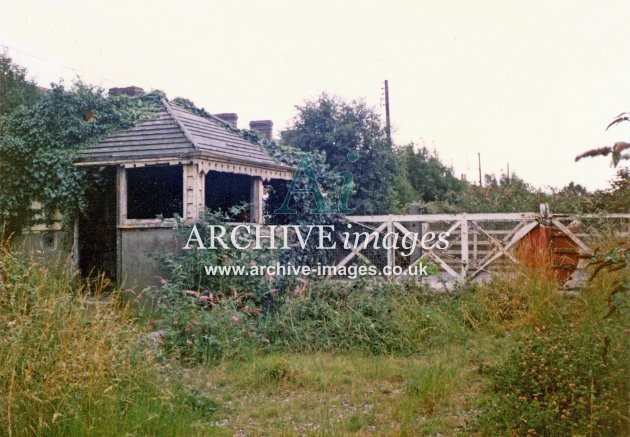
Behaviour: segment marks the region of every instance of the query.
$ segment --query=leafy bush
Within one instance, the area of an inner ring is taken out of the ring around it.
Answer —
[[[424,289],[360,279],[350,283],[277,276],[209,276],[199,267],[206,265],[229,266],[270,265],[277,261],[277,255],[268,250],[244,251],[229,247],[210,250],[185,250],[163,256],[167,279],[154,291],[160,315],[159,327],[166,332],[166,350],[189,362],[218,363],[225,360],[247,358],[257,351],[355,351],[365,353],[414,353],[427,344],[460,338],[465,334],[465,328],[452,308],[457,304],[449,297],[428,299]],[[205,242],[207,237],[203,231],[208,223],[218,224],[228,220],[221,212],[206,215],[206,222],[197,224],[201,237]],[[284,263],[303,264],[300,251],[286,251]],[[179,224],[180,239],[185,242],[190,234],[190,227]]]
[[[273,285],[269,277],[246,275],[207,275],[202,266],[232,266],[271,265],[274,259],[270,250],[239,250],[231,245],[231,241],[227,241],[228,248],[224,248],[220,245],[210,250],[180,250],[174,253],[166,253],[160,257],[166,278],[163,282],[163,290],[157,290],[157,298],[168,306],[172,306],[181,301],[180,295],[187,290],[191,291],[190,295],[198,294],[210,307],[223,299],[238,296],[240,301],[253,307],[264,304],[271,305]],[[227,212],[209,212],[196,225],[202,240],[208,245],[207,225],[221,225],[231,229],[226,223],[232,216],[238,216],[244,207],[238,206]],[[191,233],[192,226],[186,225],[177,220],[177,236],[181,248],[185,245]],[[175,301],[169,302],[173,297]]]
[[[159,290],[161,294],[158,305],[161,317],[158,327],[164,331],[164,344],[166,351],[189,363],[195,362],[216,364],[227,359],[243,359],[251,356],[255,350],[263,346],[265,340],[256,330],[256,312],[252,312],[237,296],[224,298],[220,301],[211,302],[198,299],[198,297],[189,295],[175,284],[166,284]]]
[[[627,346],[615,331],[607,332],[594,326],[576,326],[570,324],[553,328],[538,327],[515,347],[506,361],[491,371],[494,392],[498,394],[487,406],[481,420],[486,431],[492,434],[496,432],[551,436],[572,435],[620,435],[629,428],[625,414],[628,410],[627,392],[630,388],[628,370],[629,356]]]
[[[302,282],[302,286],[292,288],[282,283],[268,293],[273,304],[257,307],[266,285],[246,283],[249,279],[231,278],[230,284],[217,293],[217,288],[190,290],[183,288],[187,281],[166,281],[156,292],[160,318],[159,326],[166,332],[166,349],[184,360],[192,362],[218,363],[230,359],[246,359],[256,352],[277,351],[341,351],[380,354],[398,353],[408,354],[420,351],[429,344],[444,344],[449,341],[459,341],[465,337],[466,329],[455,310],[458,304],[457,299],[450,296],[430,296],[422,289],[365,280],[358,280],[352,283],[325,281]],[[231,255],[219,256],[220,262],[232,262]]]

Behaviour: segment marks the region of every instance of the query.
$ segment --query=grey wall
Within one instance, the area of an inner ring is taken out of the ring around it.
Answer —
[[[159,285],[159,281],[156,276],[165,276],[159,267],[159,255],[177,250],[177,241],[174,229],[170,228],[135,228],[133,229],[119,229],[119,248],[118,252],[119,278],[119,284],[137,291],[142,291],[145,287]]]
[[[72,235],[64,231],[55,230],[21,235],[13,237],[11,245],[13,250],[30,252],[40,257],[48,263],[52,263],[58,261],[63,263],[65,262],[72,263]]]

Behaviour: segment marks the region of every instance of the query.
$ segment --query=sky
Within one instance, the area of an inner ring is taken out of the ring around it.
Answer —
[[[630,40],[627,29],[630,18],[630,1],[430,1],[289,0],[177,1],[0,0],[0,46],[42,86],[62,79],[69,85],[75,77],[104,88],[133,85],[165,91],[169,98],[184,96],[210,112],[236,112],[239,117],[239,127],[248,127],[249,120],[272,119],[276,134],[287,127],[296,113],[295,107],[325,92],[348,100],[361,99],[384,116],[383,80],[389,81],[391,116],[394,142],[399,145],[411,143],[436,150],[445,164],[453,166],[456,175],[465,175],[471,181],[477,180],[477,153],[481,156],[482,172],[499,175],[509,169],[538,188],[561,187],[573,181],[591,188],[605,188],[615,173],[608,158],[591,158],[575,163],[573,158],[582,151],[630,138],[630,123],[604,130],[609,121],[620,112],[630,111]]]

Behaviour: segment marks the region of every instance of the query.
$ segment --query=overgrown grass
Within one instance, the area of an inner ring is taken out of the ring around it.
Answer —
[[[609,294],[617,279],[613,274],[598,277],[578,295],[563,295],[552,276],[539,269],[515,269],[507,276],[499,277],[487,284],[466,286],[454,294],[436,295],[418,287],[371,282],[356,283],[325,282],[313,284],[300,295],[287,295],[272,311],[258,315],[244,312],[232,299],[211,308],[193,297],[184,319],[198,322],[171,328],[185,351],[196,351],[196,338],[221,338],[225,349],[232,344],[230,354],[210,352],[211,359],[200,360],[205,370],[210,363],[213,374],[220,375],[211,388],[233,406],[229,418],[248,425],[230,429],[259,433],[333,435],[372,432],[384,435],[422,435],[462,433],[479,433],[485,435],[553,431],[554,436],[574,432],[601,435],[622,432],[628,428],[624,413],[628,405],[623,380],[629,375],[620,354],[625,339],[622,328],[629,318],[625,312],[607,320]],[[579,409],[585,393],[574,397],[572,389],[548,394],[549,403],[539,402],[540,395],[524,396],[524,385],[533,387],[539,383],[522,370],[519,359],[526,347],[533,347],[539,359],[550,364],[550,387],[554,387],[571,368],[577,386],[584,388],[589,379],[597,389],[589,392],[597,409]],[[575,352],[564,368],[549,346],[527,346],[527,340],[537,328],[563,332],[555,341],[571,345]],[[614,351],[615,359],[599,360],[604,342]],[[573,417],[555,415],[557,397]],[[610,374],[599,372],[599,366],[608,366]],[[197,352],[203,356],[209,350],[200,348]],[[511,405],[508,399],[519,400]],[[192,338],[192,344],[182,340]]]
[[[30,259],[3,251],[0,255],[0,428],[7,435],[181,435],[196,435],[195,424],[210,419],[211,408],[200,409],[198,403],[208,398],[192,396],[184,387],[166,382],[160,375],[151,355],[139,346],[138,340],[141,333],[132,319],[129,307],[119,304],[115,295],[103,296],[100,291],[107,285],[104,280],[80,285],[65,268],[45,267]]]
[[[435,295],[421,288],[367,281],[312,283],[299,294],[285,293],[266,312],[253,311],[243,291],[211,302],[167,282],[167,303],[143,322],[134,319],[132,309],[114,294],[101,296],[105,282],[79,283],[63,269],[51,268],[3,252],[0,259],[0,427],[12,435],[353,435],[520,434],[567,435],[620,435],[628,430],[628,354],[628,313],[620,310],[610,316],[609,294],[623,272],[600,275],[577,296],[563,296],[550,276],[523,270],[484,285],[464,287],[454,294]],[[165,333],[160,357],[167,365],[157,366],[155,357],[139,341],[152,319]]]
[[[442,429],[464,428],[466,418],[473,420],[471,388],[477,388],[479,377],[467,360],[468,352],[463,346],[456,346],[445,352],[434,352],[426,356],[405,357],[346,353],[270,353],[238,365],[227,362],[212,369],[212,379],[206,379],[206,390],[214,393],[229,409],[222,412],[221,418],[230,422],[225,426],[240,435],[406,435],[421,435],[424,429],[442,422]],[[208,369],[203,367],[192,367],[185,371],[183,377],[187,382],[202,379]],[[424,385],[421,390],[415,390],[419,383]]]
[[[462,341],[466,335],[465,328],[457,316],[451,310],[456,301],[453,296],[430,296],[424,289],[374,283],[367,289],[357,288],[350,284],[338,283],[322,283],[314,286],[305,296],[288,299],[278,311],[266,315],[260,322],[260,329],[270,341],[269,350],[301,352],[314,351],[338,351],[369,354],[410,354],[424,351],[427,347]]]
[[[542,275],[525,270],[517,270],[504,277],[496,277],[489,283],[482,285],[472,285],[464,290],[460,310],[464,320],[473,330],[491,332],[513,330],[529,326],[559,323],[575,310],[573,300],[558,293],[559,285],[548,276]]]

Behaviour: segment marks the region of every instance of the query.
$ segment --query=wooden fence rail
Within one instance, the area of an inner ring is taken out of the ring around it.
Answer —
[[[595,240],[607,230],[612,230],[619,235],[630,236],[630,214],[592,214],[575,216],[563,214],[552,214],[547,205],[541,205],[540,212],[512,213],[389,215],[377,216],[346,216],[349,228],[370,233],[363,244],[339,254],[336,265],[342,267],[359,261],[378,266],[381,270],[388,268],[391,280],[401,280],[409,277],[408,273],[412,267],[424,261],[437,266],[441,274],[452,280],[463,282],[519,262],[513,250],[540,224],[563,234],[574,244],[580,254],[592,254]],[[418,242],[413,254],[403,256],[410,251],[392,247],[374,249],[373,243],[380,238],[400,238],[409,233],[427,234],[431,232],[436,233],[446,232],[449,245],[446,249],[423,249]]]

